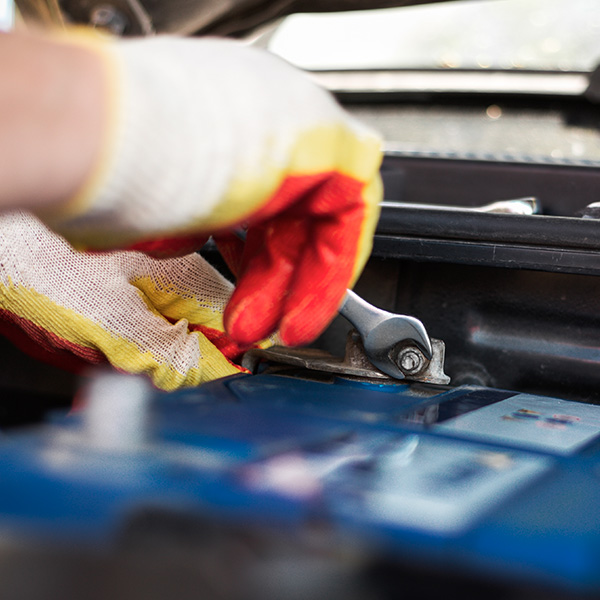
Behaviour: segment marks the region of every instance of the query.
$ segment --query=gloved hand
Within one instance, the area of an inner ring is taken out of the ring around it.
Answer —
[[[0,330],[28,353],[59,366],[77,371],[83,366],[107,360],[117,368],[127,372],[148,374],[157,387],[166,390],[192,385],[242,371],[232,360],[244,349],[231,342],[223,332],[222,313],[233,287],[197,254],[177,258],[157,260],[139,252],[121,251],[102,253],[83,253],[75,251],[64,239],[49,230],[33,216],[22,211],[0,215]]]
[[[283,344],[294,345],[311,341],[324,329],[335,314],[347,287],[353,286],[369,255],[382,192],[379,171],[381,157],[379,137],[349,116],[332,98],[300,72],[268,53],[230,41],[214,39],[180,39],[165,37],[128,41],[99,41],[71,36],[65,42],[86,45],[104,60],[107,92],[106,105],[108,113],[103,157],[80,194],[58,212],[41,214],[50,225],[79,247],[100,249],[134,247],[146,250],[158,247],[147,242],[168,238],[158,249],[196,249],[207,235],[246,227],[247,239],[241,260],[238,284],[224,314],[225,328],[234,340],[247,345],[279,330]]]

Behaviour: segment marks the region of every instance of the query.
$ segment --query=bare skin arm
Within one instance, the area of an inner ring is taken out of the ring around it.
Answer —
[[[57,42],[29,32],[0,34],[0,209],[19,208],[40,208],[59,204],[74,196],[91,172],[100,149],[105,119],[105,95],[101,60],[85,49]]]

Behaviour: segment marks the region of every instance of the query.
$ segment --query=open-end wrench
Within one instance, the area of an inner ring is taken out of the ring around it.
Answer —
[[[407,374],[400,368],[402,361],[397,357],[401,348],[417,346],[428,361],[433,357],[433,350],[431,341],[422,322],[411,316],[393,314],[373,306],[348,289],[339,311],[359,332],[368,358],[378,369],[390,376],[399,379],[404,379]]]

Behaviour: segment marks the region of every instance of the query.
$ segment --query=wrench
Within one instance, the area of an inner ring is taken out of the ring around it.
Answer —
[[[397,379],[404,379],[406,375],[399,367],[395,359],[393,350],[399,345],[405,343],[418,347],[427,360],[431,360],[433,353],[432,343],[422,322],[411,316],[393,314],[373,306],[349,289],[347,291],[343,302],[338,312],[351,323],[359,332],[368,358],[379,370]]]

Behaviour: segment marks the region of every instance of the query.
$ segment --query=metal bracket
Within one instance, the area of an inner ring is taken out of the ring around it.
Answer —
[[[251,349],[244,354],[242,366],[253,373],[257,371],[259,363],[263,361],[298,367],[306,369],[386,382],[399,382],[375,367],[367,358],[360,336],[356,330],[351,330],[346,341],[345,356],[341,358],[324,351],[312,348],[291,348],[276,346],[269,349]],[[432,360],[427,360],[417,347],[408,346],[398,350],[399,367],[404,371],[407,380],[444,385],[449,383],[450,379],[444,372],[445,343],[441,340],[431,339],[433,351]]]

